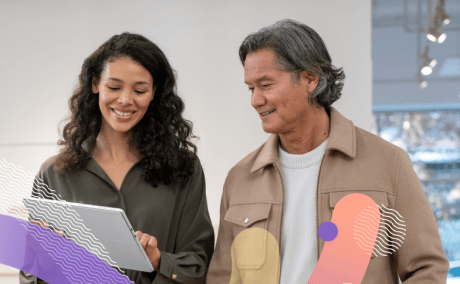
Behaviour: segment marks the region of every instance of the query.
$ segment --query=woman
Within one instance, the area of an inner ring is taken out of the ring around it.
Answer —
[[[112,37],[84,61],[77,88],[69,101],[70,117],[63,130],[63,139],[57,143],[62,146],[59,155],[50,158],[42,165],[38,177],[66,201],[121,208],[125,211],[154,269],[153,273],[125,270],[127,276],[136,283],[204,283],[207,269],[213,252],[214,234],[206,203],[204,174],[196,154],[197,147],[189,140],[193,137],[191,123],[181,116],[185,105],[176,93],[174,73],[162,51],[153,43],[141,35],[124,33]],[[21,272],[21,283],[36,283],[38,279]]]

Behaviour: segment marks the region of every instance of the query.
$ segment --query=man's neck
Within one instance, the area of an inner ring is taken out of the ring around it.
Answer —
[[[315,123],[304,123],[302,127],[294,130],[287,133],[279,134],[280,140],[280,145],[283,150],[291,154],[298,154],[298,155],[307,153],[315,149],[325,141],[329,136],[330,120],[326,110],[322,108],[316,111],[315,115],[306,120]]]

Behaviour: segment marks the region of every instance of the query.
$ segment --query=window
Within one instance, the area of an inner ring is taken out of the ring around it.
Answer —
[[[450,262],[460,261],[460,127],[460,110],[446,110],[442,111],[398,111],[374,112],[375,126],[373,132],[388,141],[404,149],[409,155],[413,163],[414,168],[419,178],[431,208],[436,218],[445,254]]]

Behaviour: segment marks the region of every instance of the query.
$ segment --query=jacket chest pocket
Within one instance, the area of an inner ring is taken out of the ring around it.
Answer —
[[[266,261],[267,249],[267,241],[268,233],[267,229],[269,216],[272,205],[271,203],[254,203],[252,204],[235,204],[230,206],[226,213],[224,220],[232,223],[233,239],[232,250],[234,251],[237,262],[238,269],[258,269],[262,267]]]
[[[387,219],[385,212],[389,212],[384,208],[389,208],[389,205],[387,193],[383,191],[374,190],[358,191],[347,191],[329,192],[329,204],[332,211],[340,199],[350,194],[355,193],[359,193],[367,196],[371,198],[380,208],[380,222],[377,237],[371,257],[371,258],[386,256],[391,254],[394,252],[396,243],[397,240],[393,238],[392,233],[391,223]],[[356,242],[364,246],[366,245],[360,242],[362,241],[355,238]],[[363,214],[365,215],[368,213],[363,210]]]

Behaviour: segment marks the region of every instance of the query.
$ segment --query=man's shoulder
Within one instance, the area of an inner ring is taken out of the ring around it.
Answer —
[[[228,174],[228,178],[236,175],[240,176],[242,174],[250,174],[250,172],[260,153],[267,142],[265,142],[256,149],[247,155],[237,163],[231,168]]]
[[[357,155],[355,159],[357,163],[366,163],[370,165],[378,172],[383,173],[392,174],[392,178],[394,178],[394,171],[401,162],[402,159],[410,161],[409,156],[405,150],[394,144],[370,132],[355,126],[356,150]]]
[[[368,148],[374,149],[377,148],[387,151],[389,151],[392,153],[396,153],[398,152],[402,149],[377,135],[372,133],[357,126],[355,126],[356,140],[357,147],[363,146],[364,145]]]

